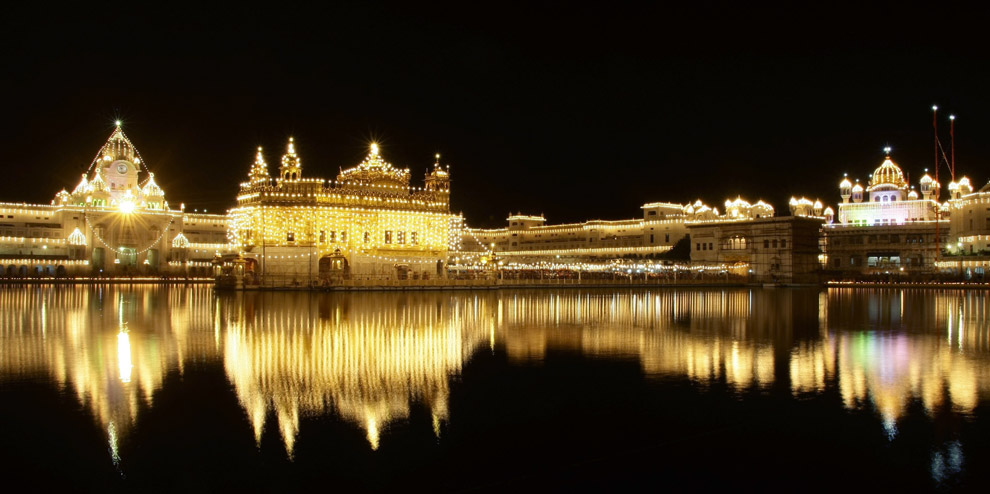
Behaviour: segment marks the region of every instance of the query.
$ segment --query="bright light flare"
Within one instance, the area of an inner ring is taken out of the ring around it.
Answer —
[[[134,212],[135,208],[135,202],[128,200],[124,200],[120,202],[119,208],[120,212],[124,214],[130,214]]]

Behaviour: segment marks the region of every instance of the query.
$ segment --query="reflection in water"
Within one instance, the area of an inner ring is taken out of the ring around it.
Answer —
[[[191,357],[217,355],[216,343],[203,330],[202,322],[211,320],[213,292],[204,286],[186,289],[69,286],[41,289],[33,287],[7,287],[0,291],[0,380],[47,373],[60,387],[72,388],[81,403],[89,408],[105,430],[114,463],[119,463],[119,439],[134,425],[140,400],[151,406],[154,392],[161,388],[166,373],[173,369],[182,370],[182,362]]]
[[[104,426],[115,463],[119,461],[118,443],[136,421],[139,400],[150,405],[167,372],[180,372],[192,361],[221,362],[258,440],[272,416],[291,456],[302,417],[332,412],[364,429],[371,448],[377,449],[389,424],[408,417],[415,402],[431,410],[436,434],[448,417],[449,384],[478,350],[503,351],[514,365],[539,365],[550,352],[574,352],[597,358],[637,359],[646,375],[689,380],[701,388],[719,384],[734,390],[783,390],[799,396],[837,390],[847,408],[875,405],[891,438],[897,436],[897,424],[912,400],[919,400],[930,415],[944,407],[968,415],[989,393],[990,374],[987,296],[984,292],[834,289],[824,292],[811,290],[561,291],[318,294],[278,293],[214,294],[210,288],[61,287],[45,289],[10,287],[0,291],[0,380],[44,372],[62,386],[71,387]],[[932,476],[950,475],[961,467],[962,449],[949,441],[932,455]]]
[[[391,421],[408,417],[411,400],[427,403],[432,412],[435,432],[439,433],[440,422],[447,419],[448,382],[476,348],[490,341],[482,314],[487,314],[485,298],[467,297],[453,300],[421,295],[360,294],[322,299],[317,305],[312,298],[286,294],[247,294],[226,300],[221,309],[225,314],[224,360],[228,375],[252,423],[259,444],[269,406],[273,406],[287,451],[292,452],[301,414],[320,414],[333,406],[342,417],[365,428],[370,447],[377,449],[382,428]]]

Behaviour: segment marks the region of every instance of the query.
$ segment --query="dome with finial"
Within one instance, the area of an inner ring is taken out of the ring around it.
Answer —
[[[263,155],[263,149],[259,145],[257,152],[255,161],[252,165],[249,173],[249,177],[252,185],[269,180],[270,178],[268,167]],[[298,157],[296,157],[297,161],[298,163]]]
[[[74,189],[72,193],[73,195],[86,193],[88,191],[89,183],[87,179],[85,174],[82,174],[81,179],[78,185]]]
[[[871,190],[878,187],[885,186],[892,186],[898,188],[903,188],[908,187],[902,170],[898,165],[894,163],[888,155],[884,162],[873,172],[869,186]]]
[[[387,162],[380,156],[378,143],[372,143],[367,157],[357,166],[341,171],[338,176],[338,181],[348,182],[352,185],[390,186],[408,187],[410,179],[409,169],[399,169]]]
[[[115,129],[104,145],[100,150],[94,160],[93,165],[99,164],[105,166],[117,161],[125,161],[134,165],[136,170],[140,171],[142,163],[139,152],[123,131],[118,121]]]
[[[154,178],[154,173],[149,173],[149,177],[145,184],[142,188],[142,193],[145,197],[150,198],[163,198],[165,194],[163,190],[156,182]]]
[[[56,194],[55,200],[53,204],[59,205],[63,205],[69,203],[71,199],[71,196],[67,190],[63,188],[61,191]]]
[[[287,152],[281,157],[281,167],[293,167],[297,168],[301,167],[301,160],[296,152],[294,144],[294,138],[290,136],[287,147]],[[257,156],[261,157],[261,147]]]

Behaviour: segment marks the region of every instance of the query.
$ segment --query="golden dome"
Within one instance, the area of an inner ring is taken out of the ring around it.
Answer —
[[[901,188],[908,186],[902,171],[889,157],[873,172],[870,184],[870,188],[876,187],[882,185],[891,185]]]

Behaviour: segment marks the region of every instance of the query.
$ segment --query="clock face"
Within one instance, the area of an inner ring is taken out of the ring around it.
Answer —
[[[117,172],[122,175],[126,173],[128,168],[126,164],[120,162],[117,166]]]

